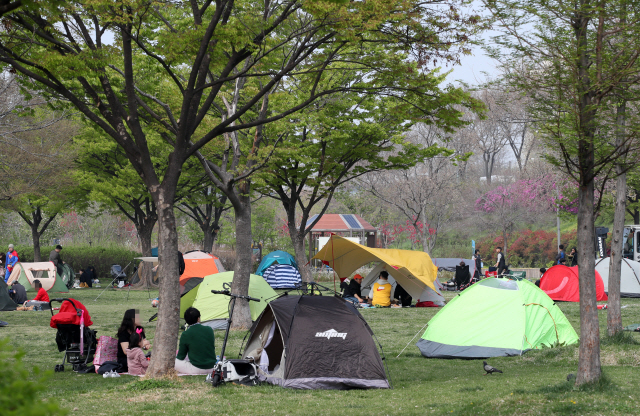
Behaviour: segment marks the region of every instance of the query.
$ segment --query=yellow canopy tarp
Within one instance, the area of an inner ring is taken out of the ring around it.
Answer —
[[[408,250],[370,248],[356,243],[336,235],[332,235],[326,245],[312,258],[321,260],[330,267],[341,277],[348,277],[361,266],[373,262],[382,262],[395,268],[394,275],[399,274],[411,282],[417,279],[435,291],[434,281],[437,277],[437,268],[427,253],[423,252]]]

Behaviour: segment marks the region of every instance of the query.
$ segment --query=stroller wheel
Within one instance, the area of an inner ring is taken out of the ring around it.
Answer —
[[[64,365],[62,364],[58,364],[60,365],[56,365],[54,371],[57,372],[64,372]]]
[[[215,387],[219,386],[221,384],[220,379],[220,373],[218,372],[216,372],[213,377],[212,380],[212,386]]]

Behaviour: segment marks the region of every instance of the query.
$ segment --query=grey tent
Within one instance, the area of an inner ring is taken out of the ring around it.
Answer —
[[[0,278],[0,311],[15,311],[18,305],[13,301],[9,295],[8,291],[8,287],[4,280]]]
[[[262,381],[285,387],[303,389],[389,388],[382,360],[372,337],[373,333],[366,322],[355,308],[349,303],[338,297],[318,296],[290,296],[286,295],[270,302],[262,314],[254,324],[243,357],[254,357],[259,369],[259,376]]]

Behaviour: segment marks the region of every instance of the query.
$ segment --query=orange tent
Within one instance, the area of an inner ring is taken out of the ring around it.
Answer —
[[[183,256],[185,263],[185,270],[180,279],[181,293],[184,293],[190,290],[199,284],[205,276],[218,273],[224,272],[225,270],[218,258],[208,253],[200,251],[192,251],[187,253]]]

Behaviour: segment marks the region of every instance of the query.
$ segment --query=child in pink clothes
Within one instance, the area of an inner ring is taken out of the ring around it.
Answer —
[[[131,375],[145,375],[149,362],[146,357],[141,347],[141,339],[140,335],[136,331],[130,336],[129,347],[130,347],[127,351],[127,357],[128,373]]]

